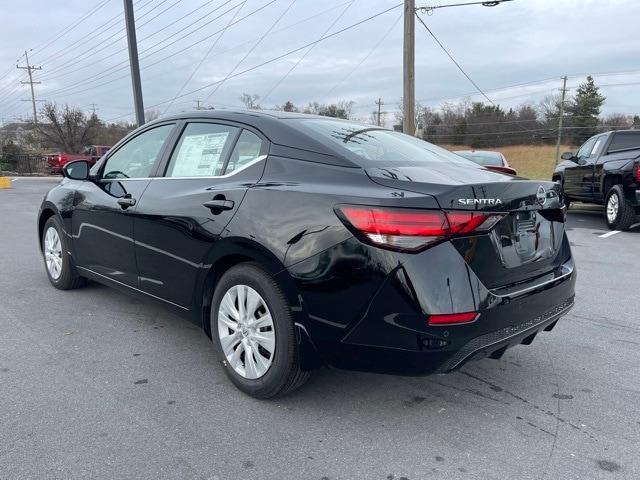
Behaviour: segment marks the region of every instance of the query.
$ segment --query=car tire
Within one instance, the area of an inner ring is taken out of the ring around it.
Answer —
[[[69,249],[68,240],[65,235],[61,220],[56,216],[52,216],[46,222],[42,234],[42,250],[45,267],[49,281],[56,288],[62,290],[68,290],[78,288],[84,284],[85,279],[79,275],[73,263],[69,254]]]
[[[258,264],[252,262],[237,265],[229,269],[221,278],[214,291],[211,304],[210,329],[216,355],[229,379],[238,389],[251,396],[263,399],[272,398],[290,393],[304,384],[310,374],[300,368],[300,346],[297,340],[291,309],[277,281]]]
[[[628,229],[634,223],[636,214],[633,206],[626,200],[623,189],[621,185],[614,185],[609,191],[606,197],[604,217],[608,227],[613,230],[618,230],[623,231]]]

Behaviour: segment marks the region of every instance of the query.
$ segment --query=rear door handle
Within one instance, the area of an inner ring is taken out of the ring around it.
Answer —
[[[121,198],[120,197],[117,201],[117,202],[121,207],[124,210],[136,204],[136,199],[129,197],[131,196],[126,196]]]
[[[234,207],[234,203],[232,200],[220,199],[214,199],[203,203],[203,206],[210,209],[214,214],[233,209]]]

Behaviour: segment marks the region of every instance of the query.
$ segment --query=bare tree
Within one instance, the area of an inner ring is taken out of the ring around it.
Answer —
[[[245,108],[250,109],[257,110],[262,109],[258,101],[260,97],[256,94],[243,93],[240,97],[240,101],[245,105]]]
[[[100,123],[98,117],[94,115],[88,118],[81,109],[67,104],[63,106],[59,106],[55,103],[50,102],[45,104],[41,110],[43,121],[37,125],[37,131],[43,143],[49,144],[69,153],[77,153],[81,151],[85,145],[92,143]]]
[[[161,116],[161,112],[159,110],[155,109],[148,109],[150,110],[145,110],[145,121],[148,122],[152,121],[160,117]]]

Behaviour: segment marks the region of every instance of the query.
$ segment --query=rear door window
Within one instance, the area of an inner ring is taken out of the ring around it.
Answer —
[[[232,152],[226,169],[224,173],[226,174],[242,168],[260,156],[264,146],[262,139],[255,134],[247,130],[243,130]]]
[[[198,177],[219,176],[223,174],[225,163],[228,153],[240,130],[239,128],[233,126],[213,123],[189,123],[184,130],[180,139],[171,157],[166,173],[166,177]]]

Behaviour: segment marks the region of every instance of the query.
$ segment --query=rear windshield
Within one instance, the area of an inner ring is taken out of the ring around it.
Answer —
[[[437,163],[455,163],[468,167],[475,164],[440,147],[405,134],[376,127],[343,121],[315,119],[305,119],[300,121],[302,125],[321,137],[334,143],[344,150],[344,154],[364,167],[375,167],[396,165],[419,165]]]
[[[636,132],[616,132],[613,137],[609,146],[608,152],[612,152],[631,149],[640,149],[640,131]]]
[[[476,163],[483,166],[490,165],[494,165],[502,166],[503,164],[502,159],[500,155],[494,152],[462,151],[458,151],[453,153],[455,153]]]

